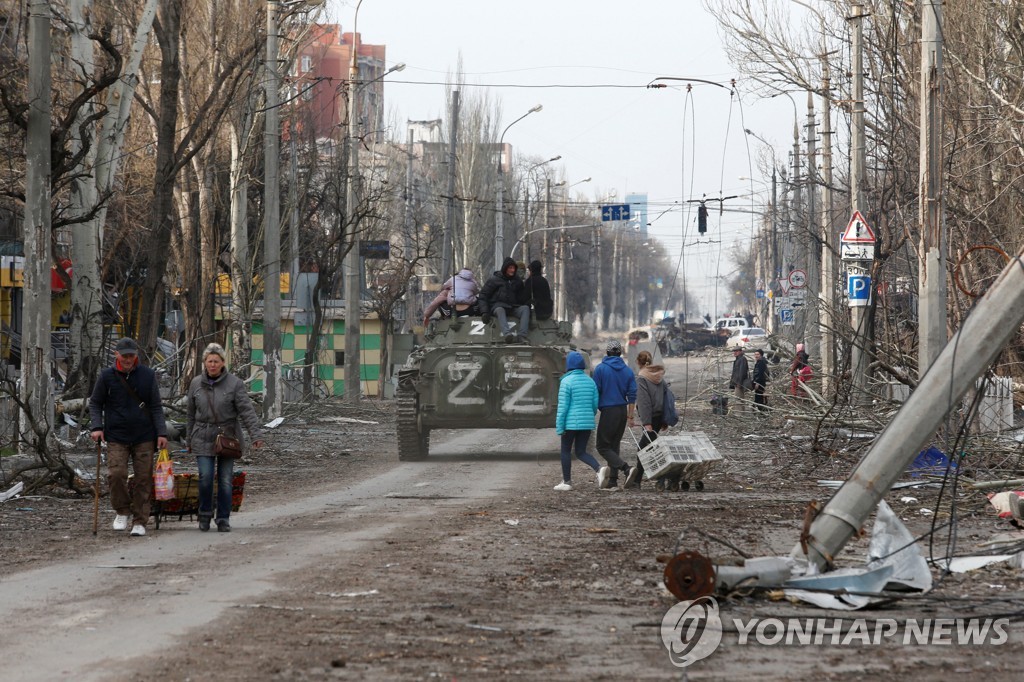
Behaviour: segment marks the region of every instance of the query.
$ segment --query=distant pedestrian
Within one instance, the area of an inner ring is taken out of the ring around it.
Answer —
[[[809,364],[808,364],[798,357],[795,363],[795,367],[792,372],[791,387],[791,395],[796,398],[805,399],[810,398],[804,386],[813,376],[813,371]]]
[[[746,412],[746,406],[745,401],[746,391],[752,388],[752,382],[749,371],[749,365],[747,359],[744,354],[744,348],[740,346],[733,347],[734,361],[729,384],[729,388],[733,390],[738,412]]]
[[[597,472],[601,469],[595,458],[585,450],[595,424],[595,417],[598,407],[598,391],[594,380],[585,373],[585,361],[583,355],[574,351],[567,354],[566,362],[566,373],[560,380],[556,418],[556,432],[561,438],[561,457],[562,481],[553,488],[558,491],[568,491],[572,489],[571,474],[571,459],[574,450],[577,458]]]
[[[800,363],[809,364],[809,354],[806,352],[804,343],[797,343],[795,349],[795,354],[789,368],[789,371],[791,375],[796,371]]]
[[[116,343],[114,366],[102,370],[90,398],[91,437],[95,442],[107,441],[108,478],[111,504],[116,514],[112,529],[123,531],[131,527],[131,536],[145,536],[148,522],[153,474],[153,455],[155,450],[167,447],[167,432],[157,377],[152,369],[139,363],[137,342],[130,338],[122,338]],[[128,492],[128,466],[130,460],[134,474],[132,494]]]
[[[598,452],[607,462],[607,466],[601,467],[598,476],[598,487],[604,489],[617,488],[619,472],[624,475],[626,488],[636,481],[638,469],[629,465],[621,458],[620,449],[627,422],[633,418],[637,391],[637,385],[633,372],[622,359],[622,345],[618,340],[611,340],[606,347],[606,358],[593,370],[593,377],[598,389],[601,415],[598,423],[596,445]]]
[[[766,386],[770,378],[770,374],[767,360],[762,350],[758,349],[754,351],[755,364],[752,375],[755,409],[762,413],[767,412],[766,391]]]
[[[532,306],[535,319],[539,321],[552,319],[554,306],[551,290],[548,280],[542,275],[543,267],[541,261],[535,260],[529,264],[529,275],[525,281],[526,299]]]

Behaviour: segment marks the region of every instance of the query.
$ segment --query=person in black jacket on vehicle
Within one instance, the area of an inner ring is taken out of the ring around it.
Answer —
[[[535,319],[540,321],[552,319],[554,306],[551,290],[548,280],[542,275],[543,265],[539,260],[533,260],[528,267],[530,273],[525,282],[526,298],[533,308]]]
[[[506,343],[514,343],[517,339],[521,343],[526,343],[529,329],[530,308],[526,300],[524,283],[517,275],[518,267],[513,258],[506,258],[503,262],[501,270],[493,272],[481,289],[478,300],[481,316],[485,323],[489,323],[492,314],[498,319],[501,333],[505,336]],[[514,333],[508,321],[509,311],[517,318],[517,325]]]
[[[95,442],[107,441],[108,478],[111,504],[116,514],[112,529],[119,531],[127,530],[131,516],[131,536],[145,536],[150,510],[150,500],[153,475],[153,455],[155,450],[167,447],[167,431],[156,374],[151,368],[141,365],[138,356],[138,344],[131,338],[121,338],[116,345],[114,366],[102,370],[90,398],[91,437]],[[129,458],[134,474],[133,494],[129,497],[127,483]]]

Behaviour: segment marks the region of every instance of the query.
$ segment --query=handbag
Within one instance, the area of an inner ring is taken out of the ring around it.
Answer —
[[[219,425],[219,418],[214,407],[212,389],[207,395],[209,403],[214,420],[218,425],[220,430],[214,439],[213,448],[214,454],[219,457],[232,458],[239,458],[243,455],[241,441],[237,438],[229,436],[224,432],[224,427]]]
[[[231,458],[237,458],[242,456],[242,445],[239,439],[228,436],[222,432],[215,437],[213,449],[216,456]]]
[[[175,482],[173,470],[173,464],[166,448],[161,448],[154,470],[154,485],[153,487],[155,499],[161,501],[169,500],[175,498]]]

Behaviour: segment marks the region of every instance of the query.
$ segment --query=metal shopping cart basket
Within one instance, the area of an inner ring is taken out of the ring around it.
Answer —
[[[703,479],[723,458],[707,436],[702,432],[684,432],[666,433],[653,442],[638,450],[638,457],[643,465],[647,479],[652,480],[662,476],[679,477],[681,490],[689,490],[691,481],[699,492],[704,489]],[[628,429],[640,448],[632,429]]]

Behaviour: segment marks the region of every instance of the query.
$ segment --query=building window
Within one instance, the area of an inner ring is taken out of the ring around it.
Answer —
[[[335,354],[335,363],[334,361],[335,366],[344,366],[345,362],[345,351],[335,351],[334,356]]]
[[[304,73],[309,72],[312,68],[312,60],[311,56],[307,55],[303,55],[301,58],[301,62],[300,73]]]

